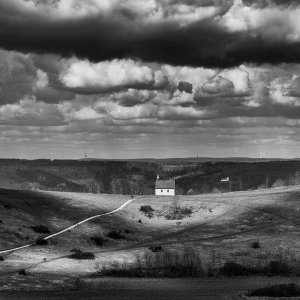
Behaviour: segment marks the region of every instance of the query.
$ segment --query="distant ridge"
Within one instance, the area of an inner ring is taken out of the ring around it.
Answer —
[[[207,157],[193,157],[179,158],[173,157],[175,158],[147,158],[125,159],[119,158],[121,159],[87,158],[77,159],[80,161],[126,161],[135,162],[133,161],[140,162],[177,162],[181,161],[186,162],[199,162],[203,163],[208,162],[223,162],[221,161],[228,162],[260,162],[283,161],[299,161],[300,159],[298,158],[260,158],[238,157],[227,157],[223,158]]]

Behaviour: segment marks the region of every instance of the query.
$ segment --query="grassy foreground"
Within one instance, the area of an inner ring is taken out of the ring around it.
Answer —
[[[115,214],[94,220],[50,240],[47,245],[37,245],[3,256],[0,260],[0,276],[11,274],[17,277],[20,270],[25,270],[26,276],[37,274],[60,274],[60,276],[84,276],[120,265],[135,265],[138,257],[142,258],[141,263],[145,263],[147,253],[174,253],[175,258],[188,248],[198,252],[201,265],[198,269],[182,263],[180,272],[198,272],[219,269],[227,263],[232,261],[248,270],[252,269],[260,270],[273,261],[281,262],[295,267],[299,265],[300,259],[299,218],[300,212],[300,187],[287,187],[258,191],[171,197],[139,196],[122,211]],[[77,193],[17,191],[1,189],[0,194],[0,250],[22,245],[42,238],[49,233],[54,233],[88,217],[115,209],[131,198],[124,195],[87,194]],[[13,287],[15,280],[7,288]],[[33,286],[28,281],[28,287]]]

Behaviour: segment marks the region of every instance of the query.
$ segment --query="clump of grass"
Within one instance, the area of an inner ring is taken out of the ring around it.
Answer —
[[[109,232],[108,232],[106,236],[109,238],[118,240],[122,239],[126,239],[127,238],[120,233],[120,232],[114,230]]]
[[[39,225],[35,226],[31,226],[31,227],[33,230],[34,231],[37,233],[41,233],[45,234],[50,233],[50,231],[48,227],[44,225]]]
[[[77,251],[67,257],[73,259],[86,260],[93,260],[95,259],[95,255],[91,252],[83,252],[80,250]]]
[[[43,238],[38,238],[37,240],[36,238],[35,245],[38,245],[43,246],[48,245],[48,240],[46,240]]]
[[[107,241],[103,236],[99,235],[94,235],[96,236],[92,236],[90,239],[95,245],[99,246],[103,246]]]
[[[258,241],[254,241],[251,245],[251,248],[256,249],[262,248],[261,247],[261,246],[259,242]]]
[[[141,206],[139,210],[144,213],[144,215],[148,217],[148,218],[152,218],[154,214],[154,210],[155,211],[150,205],[143,205],[145,206]]]
[[[109,276],[130,277],[192,277],[203,276],[205,273],[202,265],[202,261],[199,252],[192,248],[186,248],[181,252],[166,250],[153,253],[148,251],[142,256],[137,258],[135,264],[125,264],[112,267],[106,267],[101,270],[101,275]]]
[[[296,297],[300,296],[300,287],[298,286],[294,283],[290,283],[288,284],[272,285],[254,290],[247,294],[246,296],[253,297],[253,296],[266,297]]]
[[[23,275],[23,276],[27,275],[26,271],[24,270],[26,269],[20,269],[18,272],[19,275]]]

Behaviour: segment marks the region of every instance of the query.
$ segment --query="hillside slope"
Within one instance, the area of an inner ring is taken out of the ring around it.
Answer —
[[[287,255],[295,258],[299,257],[300,241],[299,235],[300,227],[300,187],[288,187],[258,191],[207,195],[169,197],[139,196],[121,212],[94,220],[52,239],[48,246],[35,246],[6,255],[1,267],[0,275],[27,268],[29,272],[41,272],[71,274],[84,274],[99,270],[103,264],[114,261],[131,261],[150,246],[160,245],[164,248],[178,249],[187,245],[199,248],[206,263],[220,264],[231,259],[237,260],[258,261],[269,260],[279,255]],[[25,244],[48,234],[35,232],[34,226],[44,225],[52,234],[90,216],[113,210],[129,200],[131,196],[117,195],[101,195],[77,193],[17,191],[0,189],[0,250]],[[76,260],[68,258],[73,248],[95,253],[96,260]],[[252,249],[251,244],[255,241],[260,242],[260,249]],[[101,238],[96,245],[94,237]]]
[[[0,187],[15,189],[34,190],[44,190],[74,192],[121,194],[137,194],[150,195],[154,193],[154,187],[157,174],[163,179],[176,178],[176,194],[187,195],[224,191],[251,190],[266,187],[300,184],[300,160],[266,161],[267,160],[254,161],[216,161],[188,160],[140,161],[92,161],[62,160],[11,160],[0,159]],[[230,177],[230,188],[228,182],[220,182],[223,177]]]

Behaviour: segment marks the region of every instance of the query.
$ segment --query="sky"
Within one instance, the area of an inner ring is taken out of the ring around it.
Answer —
[[[240,156],[257,157],[264,151],[266,157],[291,158],[300,156],[300,17],[300,4],[298,0],[20,0],[0,0],[0,158],[45,158],[72,159],[83,158],[85,151],[88,157],[103,158],[188,157],[195,156],[226,157]]]

